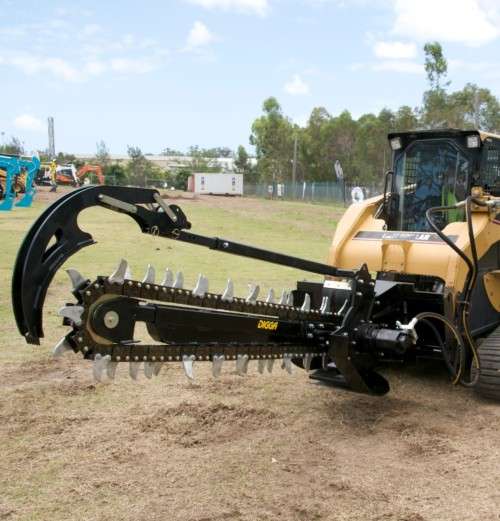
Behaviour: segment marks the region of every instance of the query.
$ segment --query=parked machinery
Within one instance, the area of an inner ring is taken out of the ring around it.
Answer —
[[[11,210],[13,205],[20,207],[30,207],[36,192],[34,184],[35,176],[38,171],[40,163],[38,157],[34,156],[30,158],[17,155],[0,154],[0,211],[7,211]],[[16,196],[23,194],[19,201],[15,204]]]
[[[101,166],[86,164],[79,169],[76,168],[74,164],[67,164],[65,165],[57,165],[56,170],[56,181],[57,185],[66,186],[72,186],[76,187],[81,186],[90,182],[90,176],[95,175],[97,183],[96,184],[105,184],[105,177]],[[36,179],[36,183],[41,186],[49,186],[53,184],[53,177],[48,163],[43,163],[41,166]]]

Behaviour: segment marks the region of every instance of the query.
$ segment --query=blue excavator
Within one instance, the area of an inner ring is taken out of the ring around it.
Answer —
[[[10,211],[14,205],[18,207],[30,207],[33,201],[36,191],[34,181],[40,166],[40,161],[38,157],[26,157],[18,155],[0,154],[0,211]],[[23,194],[19,201],[15,202],[18,195]]]

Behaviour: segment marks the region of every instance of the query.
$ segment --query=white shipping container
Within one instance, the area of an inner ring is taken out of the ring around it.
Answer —
[[[195,173],[190,178],[188,184],[188,190],[198,194],[217,195],[243,195],[243,174],[236,174],[230,173],[226,174],[220,173]]]

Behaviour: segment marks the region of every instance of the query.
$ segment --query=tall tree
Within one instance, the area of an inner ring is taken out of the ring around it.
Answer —
[[[239,173],[245,173],[248,171],[249,163],[249,157],[247,152],[244,146],[240,145],[237,150],[236,157],[234,161],[235,170]]]
[[[283,115],[281,107],[276,98],[272,97],[265,100],[263,104],[263,115],[255,120],[252,126],[252,133],[250,139],[251,144],[255,146],[257,158],[259,159],[259,168],[261,177],[265,181],[271,181],[282,182],[290,179],[292,165],[294,133],[294,127],[289,118]]]
[[[424,67],[432,90],[437,90],[442,88],[442,80],[447,76],[448,68],[448,64],[446,59],[444,56],[442,47],[440,43],[436,41],[432,42],[429,42],[424,45],[425,63]],[[444,86],[448,86],[450,82],[446,82]]]
[[[135,146],[127,146],[127,152],[130,158],[126,168],[127,176],[130,183],[139,186],[147,186],[152,183],[162,182],[168,178],[168,174],[146,158],[139,147]]]
[[[107,147],[105,142],[101,139],[100,141],[96,143],[96,160],[101,166],[105,167],[110,164],[111,159],[110,156],[109,151]]]

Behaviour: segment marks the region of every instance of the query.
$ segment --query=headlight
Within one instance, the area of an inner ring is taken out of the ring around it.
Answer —
[[[398,150],[402,148],[402,142],[400,137],[395,137],[390,140],[390,145],[393,151],[394,151]]]
[[[477,135],[468,135],[467,138],[467,147],[470,148],[479,148],[480,146],[480,137]]]

